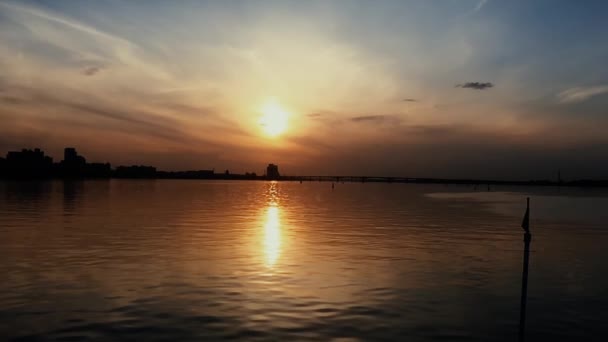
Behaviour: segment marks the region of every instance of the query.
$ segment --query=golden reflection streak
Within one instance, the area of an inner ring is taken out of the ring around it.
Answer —
[[[265,258],[265,263],[267,267],[271,267],[275,265],[280,255],[282,239],[281,234],[280,209],[278,204],[279,196],[277,186],[277,182],[275,181],[269,183],[268,194],[268,201],[269,205],[266,210],[266,215],[264,225],[263,246]]]
[[[281,228],[279,214],[279,206],[271,206],[267,208],[266,216],[266,220],[264,228],[264,249],[266,265],[270,267],[274,266],[280,256],[281,248]]]

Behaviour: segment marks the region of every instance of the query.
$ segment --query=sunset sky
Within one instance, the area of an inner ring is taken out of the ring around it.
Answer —
[[[64,146],[74,146],[90,161],[153,165],[164,170],[203,169],[262,172],[269,162],[278,163],[282,174],[363,175],[502,178],[506,179],[555,178],[559,168],[565,178],[608,178],[608,2],[542,0],[340,1],[0,1],[0,155],[14,149],[40,147],[59,161]]]

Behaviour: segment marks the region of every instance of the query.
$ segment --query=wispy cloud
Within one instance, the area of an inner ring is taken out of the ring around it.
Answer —
[[[371,115],[367,116],[360,116],[351,118],[350,120],[354,122],[364,122],[366,121],[379,122],[383,121],[385,118],[385,116],[383,115]]]
[[[399,118],[393,115],[368,115],[366,116],[361,116],[349,118],[351,122],[360,123],[381,124],[384,123],[394,123],[396,124],[400,122]]]
[[[100,31],[92,27],[80,23],[76,21],[58,16],[47,11],[27,6],[15,4],[10,2],[0,2],[0,5],[15,11],[26,14],[31,15],[53,22],[61,24],[81,32],[102,38],[108,39],[117,42],[131,46],[135,46],[133,43],[125,39]]]
[[[84,75],[88,76],[92,76],[96,74],[102,70],[102,67],[95,66],[91,66],[86,68],[82,71]]]
[[[601,85],[599,86],[581,87],[577,87],[571,88],[561,92],[557,95],[559,103],[571,103],[582,102],[590,98],[601,94],[608,93],[608,85]]]
[[[411,98],[406,98],[401,101],[408,102],[418,102],[418,100]]]
[[[488,0],[480,0],[477,4],[475,8],[474,7],[473,12],[476,12],[482,9],[482,7],[484,7]]]
[[[15,29],[15,36],[23,35],[40,53],[41,58],[36,60],[28,58],[30,54],[25,54],[25,60],[19,60],[11,61],[12,65],[25,62],[43,64],[48,62],[80,67],[87,66],[100,66],[112,64],[131,74],[138,74],[160,81],[165,81],[172,78],[168,71],[154,61],[155,56],[147,51],[138,43],[114,33],[110,33],[101,27],[93,26],[92,21],[83,16],[73,18],[65,14],[56,12],[41,6],[39,7],[11,2],[0,1],[0,12],[6,12],[12,17],[20,19],[11,23],[11,28]],[[20,47],[8,45],[7,51],[15,50],[21,53]],[[54,54],[43,53],[53,47]],[[56,52],[65,53],[61,58],[57,58]],[[120,23],[116,22],[116,31],[120,31]]]
[[[467,82],[465,83],[456,85],[456,87],[472,89],[477,90],[483,90],[488,89],[494,87],[494,84],[490,82]]]
[[[2,95],[4,96],[0,96],[0,101],[7,104],[14,105],[18,105],[22,103],[23,103],[23,99],[20,98],[15,96],[7,95]]]

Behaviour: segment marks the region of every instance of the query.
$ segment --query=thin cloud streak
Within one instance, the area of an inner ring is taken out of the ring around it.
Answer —
[[[477,4],[473,11],[473,12],[477,12],[483,8],[486,4],[488,0],[480,0]]]
[[[384,115],[370,115],[366,116],[360,116],[351,118],[350,121],[357,122],[383,122],[387,117]]]
[[[119,43],[128,45],[132,47],[136,46],[135,44],[123,38],[112,35],[98,30],[94,28],[69,19],[60,17],[40,9],[16,4],[8,2],[0,2],[0,5],[15,11],[31,15],[57,23],[62,24],[76,30],[99,37],[111,40]]]
[[[559,103],[576,103],[585,101],[592,97],[606,93],[608,93],[608,85],[600,85],[602,86],[581,87],[577,87],[571,88],[561,92],[557,95]]]
[[[488,89],[494,87],[494,84],[490,82],[467,82],[465,83],[456,85],[456,87],[463,88],[465,88],[477,90],[483,90]]]
[[[87,76],[92,76],[96,74],[102,70],[102,67],[98,67],[92,66],[94,67],[88,67],[83,70],[83,74]]]
[[[17,50],[23,58],[3,61],[9,66],[15,64],[31,70],[37,67],[44,68],[46,63],[59,64],[67,68],[71,67],[80,69],[84,66],[101,66],[113,65],[116,67],[114,81],[127,75],[143,77],[154,82],[164,82],[173,80],[172,76],[165,66],[159,63],[156,55],[133,40],[114,34],[109,33],[85,21],[80,21],[65,15],[53,12],[45,8],[18,4],[10,2],[0,2],[0,11],[6,9],[7,14],[11,14],[19,20],[12,23],[7,21],[7,27],[24,36],[27,41],[31,40],[38,51],[34,53],[23,53],[19,47],[8,45],[7,49]],[[58,58],[54,55],[58,50],[67,55]],[[116,30],[120,31],[120,26],[116,26]],[[0,53],[5,52],[0,47]],[[128,79],[133,80],[133,76]]]

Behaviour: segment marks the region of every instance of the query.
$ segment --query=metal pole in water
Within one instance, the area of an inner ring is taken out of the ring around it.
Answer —
[[[522,342],[524,341],[525,333],[525,322],[526,314],[527,294],[528,273],[529,261],[529,251],[531,239],[531,234],[529,228],[529,222],[530,200],[528,196],[527,201],[527,207],[522,224],[522,228],[525,230],[524,237],[524,241],[525,245],[524,250],[523,269],[522,278],[522,287],[521,296],[520,311],[519,334],[519,341]]]

